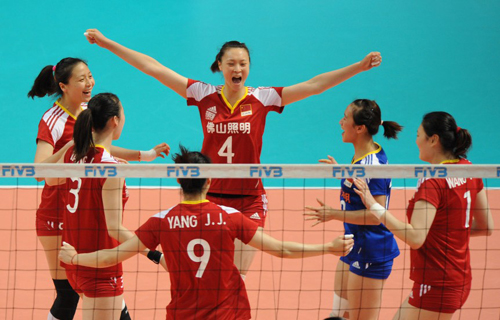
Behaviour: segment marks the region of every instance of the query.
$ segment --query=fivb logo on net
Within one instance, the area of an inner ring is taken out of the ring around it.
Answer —
[[[334,166],[332,170],[332,176],[335,178],[360,178],[365,176],[366,175],[365,170],[366,169],[361,167],[347,166]]]
[[[444,167],[427,167],[423,166],[421,167],[415,167],[415,177],[420,178],[442,178],[447,177],[447,169]]]
[[[2,167],[2,176],[5,177],[31,177],[35,175],[35,170],[34,166],[28,165],[5,165],[3,166]]]
[[[113,177],[117,176],[117,168],[114,166],[86,166],[84,170],[85,170],[85,177]]]
[[[197,166],[167,166],[166,171],[166,176],[169,177],[174,177],[179,178],[177,177],[186,178],[192,178],[199,177],[200,175],[200,168]]]
[[[274,178],[278,178],[283,176],[283,168],[280,166],[254,166],[250,167],[250,177],[261,178],[261,177]]]

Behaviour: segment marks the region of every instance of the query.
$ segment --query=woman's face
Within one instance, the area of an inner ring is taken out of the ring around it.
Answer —
[[[121,117],[117,118],[117,126],[113,134],[113,140],[117,140],[120,138],[125,122],[125,116],[123,107],[121,103],[122,102],[119,102],[120,108],[120,116]]]
[[[416,143],[419,149],[419,158],[423,161],[430,162],[432,153],[433,152],[431,146],[430,139],[425,132],[422,125],[420,125],[417,131],[417,134]]]
[[[355,124],[353,117],[353,109],[352,105],[349,105],[346,109],[343,117],[339,122],[340,125],[342,130],[343,130],[342,135],[342,141],[346,143],[352,143],[356,140],[358,136],[359,126]]]
[[[244,85],[249,73],[250,61],[248,53],[244,48],[231,48],[226,50],[219,64],[219,68],[221,71],[225,80],[225,85],[232,91],[238,91],[245,87]]]
[[[91,99],[91,94],[93,87],[95,83],[93,76],[88,67],[85,63],[78,63],[73,69],[70,77],[67,84],[60,83],[61,89],[65,98],[72,101],[87,102]]]

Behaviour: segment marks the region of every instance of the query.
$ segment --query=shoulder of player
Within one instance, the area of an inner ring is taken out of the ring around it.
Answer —
[[[152,216],[151,218],[156,218],[163,219],[172,212],[176,210],[175,209],[179,207],[179,205],[180,204],[176,205],[160,212]]]
[[[430,191],[448,187],[447,186],[447,184],[446,179],[426,178],[419,178],[417,184],[417,192],[421,189],[425,189],[426,191]]]
[[[191,98],[200,101],[204,98],[210,95],[215,93],[219,93],[222,89],[222,85],[217,86],[200,81],[195,80],[191,79],[188,79],[187,92],[187,99]]]
[[[238,210],[234,208],[221,205],[213,204],[215,205],[229,215],[236,213],[237,213],[241,212],[239,211]]]
[[[66,121],[67,117],[68,119],[68,114],[63,110],[56,105],[54,105],[54,106],[47,110],[43,115],[41,121],[45,122],[48,126],[53,126],[57,121],[62,120]]]

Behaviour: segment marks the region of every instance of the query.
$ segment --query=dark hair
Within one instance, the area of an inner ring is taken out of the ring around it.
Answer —
[[[173,161],[177,164],[192,163],[199,164],[208,163],[212,163],[209,157],[199,152],[192,152],[183,146],[179,145],[180,152],[172,155]],[[204,185],[206,181],[206,178],[179,178],[179,182],[184,193],[187,194],[196,194],[201,192]]]
[[[249,63],[250,61],[250,53],[248,48],[245,43],[244,43],[232,40],[234,41],[229,41],[225,43],[224,44],[221,48],[210,68],[213,73],[220,72],[220,70],[218,64],[220,62],[222,62],[222,58],[227,50],[233,48],[241,48],[246,50],[249,56]]]
[[[472,145],[472,137],[468,130],[458,127],[454,118],[448,112],[431,112],[424,115],[422,122],[422,126],[427,136],[430,137],[435,134],[439,136],[439,139],[443,149],[443,151],[452,153],[456,158],[466,158],[466,154]]]
[[[50,96],[56,93],[61,96],[63,93],[59,85],[59,83],[67,84],[72,74],[74,68],[77,64],[82,63],[87,64],[84,60],[77,58],[73,58],[67,57],[58,62],[56,66],[47,65],[47,66],[43,68],[35,80],[33,85],[27,96],[33,100],[35,96],[39,97]],[[55,66],[55,71],[52,70]]]
[[[381,124],[384,129],[384,136],[389,139],[390,138],[397,139],[397,134],[401,131],[403,127],[396,122],[392,121],[382,121],[381,116],[381,112],[380,108],[377,103],[373,100],[363,99],[358,99],[354,101],[350,104],[354,106],[353,111],[353,119],[356,125],[365,125],[369,134],[372,136],[378,133],[379,127]]]
[[[95,146],[93,140],[92,131],[99,132],[105,128],[109,119],[115,116],[120,117],[120,102],[117,96],[111,93],[100,93],[95,96],[89,101],[87,109],[81,112],[76,121],[73,134],[75,163],[79,161],[86,156],[90,148]]]

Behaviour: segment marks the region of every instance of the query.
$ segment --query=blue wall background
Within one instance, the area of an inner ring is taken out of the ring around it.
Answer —
[[[25,97],[42,66],[57,63],[62,57],[73,56],[87,60],[96,80],[94,94],[107,91],[116,93],[121,99],[127,114],[126,128],[117,145],[130,148],[148,149],[158,142],[167,141],[176,152],[179,142],[193,149],[201,148],[202,134],[197,109],[186,107],[185,101],[160,83],[136,70],[109,52],[87,42],[82,33],[88,28],[98,28],[108,37],[151,56],[185,76],[216,84],[223,82],[221,75],[211,73],[209,67],[224,41],[236,39],[247,43],[251,50],[252,64],[247,86],[288,86],[306,80],[320,73],[339,68],[358,61],[371,51],[380,51],[384,57],[382,66],[358,76],[322,94],[288,106],[282,115],[272,114],[268,118],[261,161],[265,163],[313,163],[331,153],[340,163],[349,163],[353,153],[352,144],[342,144],[338,122],[346,106],[356,98],[376,99],[383,110],[383,120],[395,120],[406,127],[397,141],[386,141],[380,132],[376,140],[384,146],[392,163],[420,163],[415,143],[416,131],[424,113],[439,110],[450,112],[461,127],[471,130],[475,142],[468,158],[475,163],[498,163],[500,156],[498,123],[500,112],[497,98],[500,91],[500,22],[500,2],[495,0],[398,1],[394,0],[322,1],[270,0],[238,1],[87,1],[83,2],[51,1],[38,2],[19,0],[2,3],[0,13],[0,77],[2,81],[0,88],[2,123],[0,130],[1,143],[0,162],[33,162],[37,126],[42,114],[52,105],[52,98],[31,100]]]

